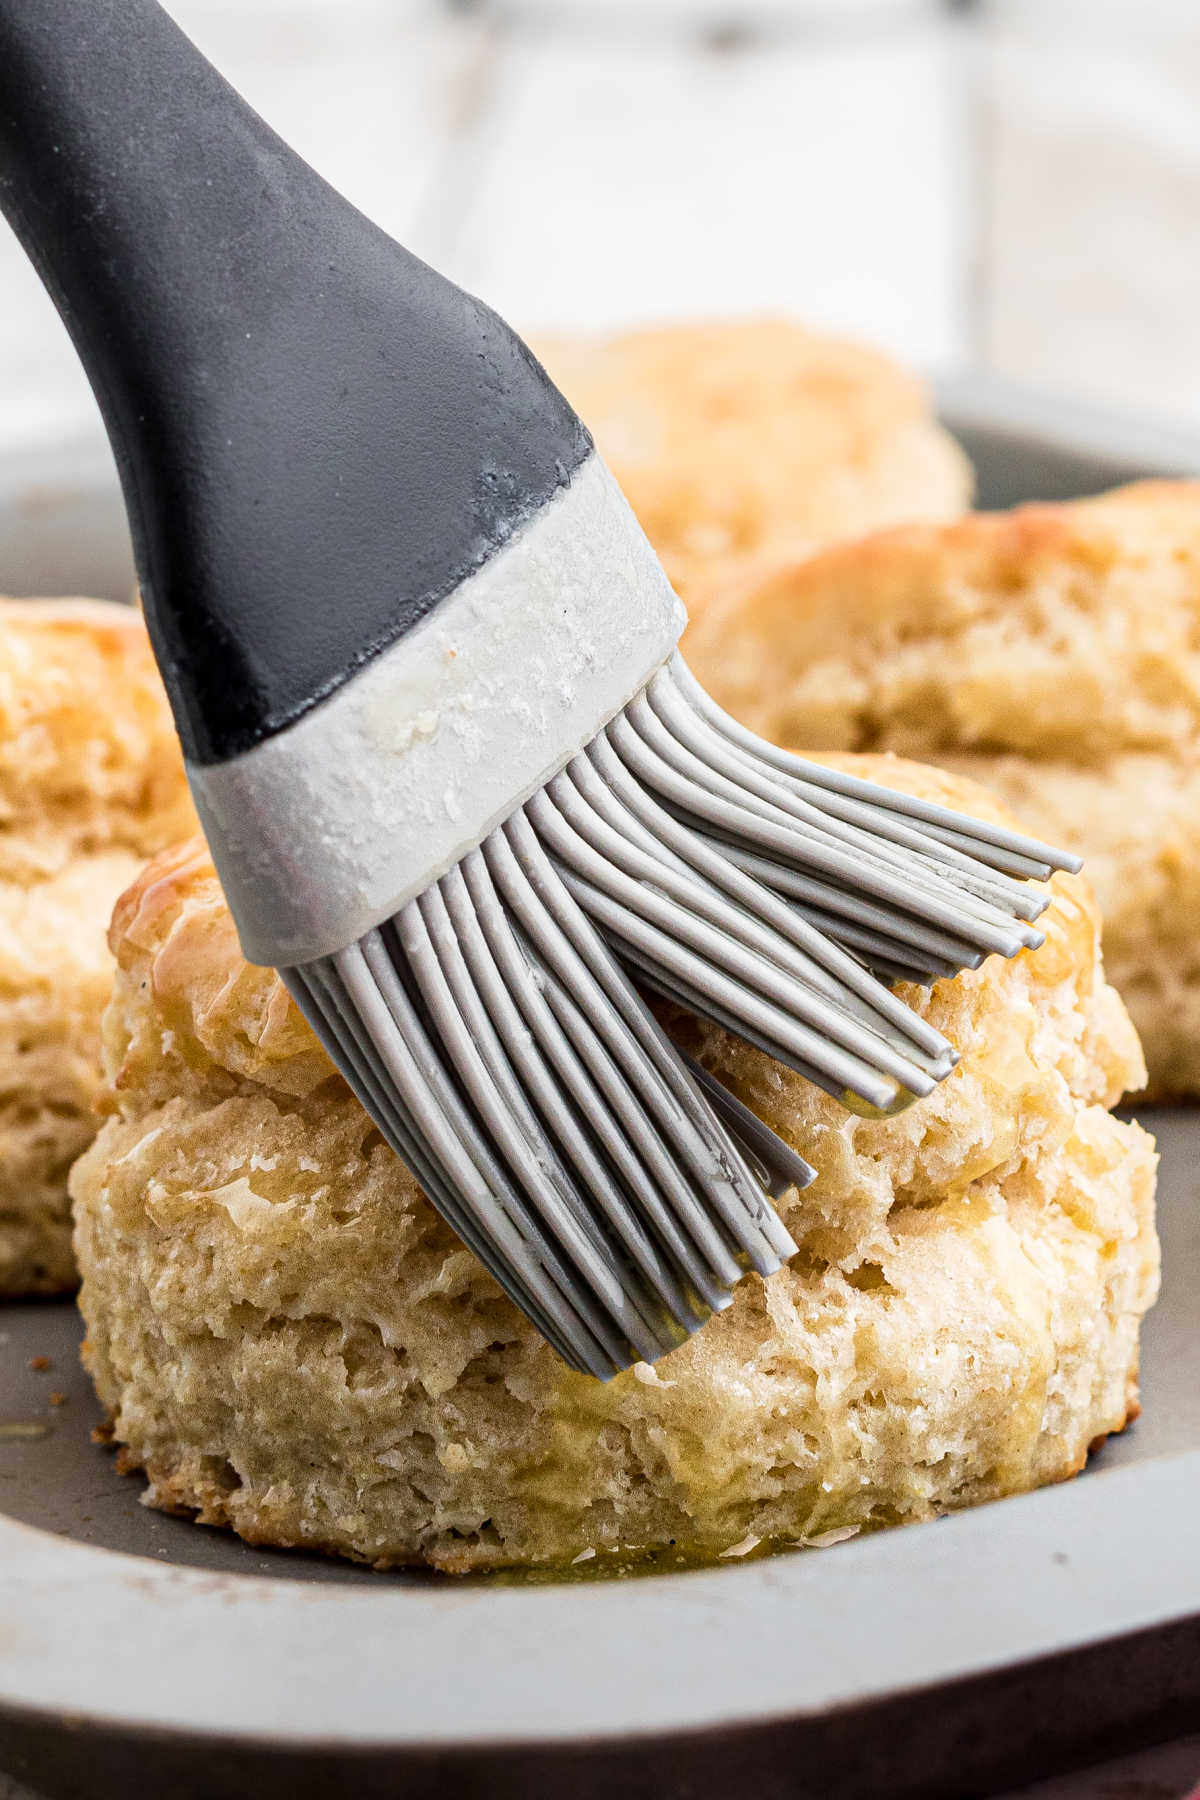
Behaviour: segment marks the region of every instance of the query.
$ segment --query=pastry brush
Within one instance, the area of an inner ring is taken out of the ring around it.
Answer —
[[[65,320],[100,401],[123,483],[148,625],[178,725],[196,804],[248,960],[277,967],[331,1058],[446,1219],[568,1363],[599,1377],[665,1353],[724,1306],[746,1269],[769,1275],[795,1248],[769,1199],[812,1178],[811,1167],[670,1040],[642,995],[650,989],[731,1030],[859,1110],[888,1113],[927,1093],[955,1064],[953,1048],[892,991],[1035,945],[1043,895],[1026,886],[1073,860],[1033,840],[774,750],[725,717],[692,679],[676,648],[685,614],[584,426],[517,336],[496,315],[409,254],[334,192],[239,98],[152,0],[0,0],[0,199]]]

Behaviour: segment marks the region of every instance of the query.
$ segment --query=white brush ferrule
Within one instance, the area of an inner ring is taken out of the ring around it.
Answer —
[[[289,728],[224,763],[188,766],[192,792],[248,961],[281,968],[305,963],[344,949],[429,886],[551,777],[638,693],[673,650],[685,623],[684,610],[611,474],[593,452],[563,489],[424,620]]]

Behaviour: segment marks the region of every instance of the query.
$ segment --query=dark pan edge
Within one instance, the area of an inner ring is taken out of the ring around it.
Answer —
[[[692,1800],[705,1793],[736,1800],[966,1800],[1188,1733],[1200,1726],[1200,1614],[1190,1618],[995,1672],[800,1719],[623,1740],[584,1740],[568,1745],[477,1745],[469,1749],[348,1750],[340,1746],[292,1748],[234,1738],[197,1737],[154,1729],[117,1730],[76,1718],[0,1708],[0,1763],[49,1800],[93,1800],[96,1793],[141,1789],[168,1800],[284,1800],[322,1800],[342,1785],[360,1800],[393,1800],[402,1781],[404,1800],[551,1800],[566,1793],[584,1800]]]

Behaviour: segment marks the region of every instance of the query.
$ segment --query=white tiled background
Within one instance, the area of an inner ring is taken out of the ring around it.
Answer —
[[[972,363],[1200,424],[1200,4],[1195,0],[982,0],[957,8],[927,0],[359,0],[171,0],[171,10],[277,128],[383,226],[523,326],[601,328],[657,317],[774,307],[873,338],[928,369]],[[0,226],[0,448],[94,429],[92,402],[62,331],[15,245]],[[1181,1796],[1200,1776],[1200,1739],[1039,1792],[1040,1800]],[[21,1799],[0,1774],[0,1800]]]
[[[415,0],[173,0],[172,11],[266,115],[365,210],[431,260],[525,326],[603,327],[653,317],[773,306],[872,337],[927,368],[974,363],[1200,422],[1200,7],[1195,0],[982,0],[958,8],[925,0]],[[0,443],[60,436],[93,417],[90,399],[60,327],[7,233],[0,237]]]

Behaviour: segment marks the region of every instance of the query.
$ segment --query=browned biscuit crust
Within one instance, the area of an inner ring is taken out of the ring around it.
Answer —
[[[1107,964],[1143,1038],[1154,1099],[1200,1094],[1200,633],[1200,483],[1149,482],[1073,504],[1030,506],[941,526],[901,528],[828,549],[809,559],[781,559],[727,595],[688,637],[689,661],[716,698],[756,730],[782,744],[896,751],[936,760],[989,784],[1038,834],[1083,852],[1103,910]]]
[[[601,341],[545,339],[535,345],[556,380],[587,422],[694,619],[700,616],[741,570],[763,552],[798,551],[899,520],[955,516],[970,503],[972,475],[964,454],[932,417],[927,394],[917,378],[877,350],[779,318],[654,327]]]

